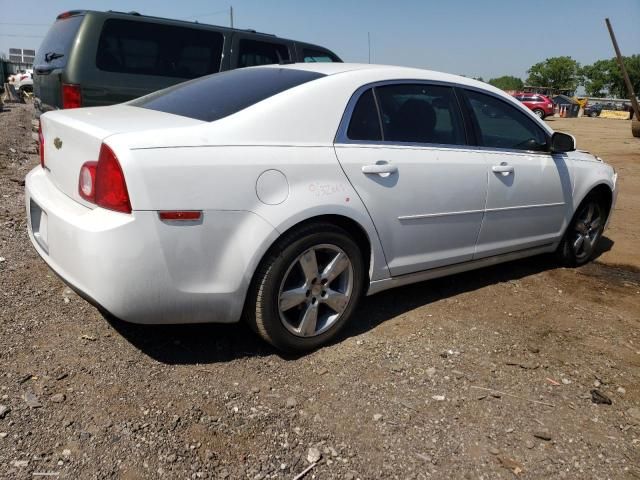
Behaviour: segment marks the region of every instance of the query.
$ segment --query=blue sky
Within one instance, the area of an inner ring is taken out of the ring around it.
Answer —
[[[98,10],[136,10],[143,14],[186,19],[221,25],[229,25],[228,7],[233,4],[235,27],[248,28],[323,45],[333,50],[346,61],[367,62],[367,32],[371,32],[372,62],[413,66],[472,76],[482,76],[485,80],[505,74],[525,77],[528,67],[551,56],[570,55],[583,64],[614,56],[604,21],[606,15],[611,19],[623,54],[640,53],[640,0],[510,0],[464,0],[417,1],[403,0],[370,2],[350,0],[297,1],[289,0],[276,1],[242,0],[225,1],[205,0],[160,1],[144,0],[33,0],[23,3],[12,0],[0,0],[0,52],[8,52],[9,47],[36,48],[58,13],[71,9],[86,8]]]

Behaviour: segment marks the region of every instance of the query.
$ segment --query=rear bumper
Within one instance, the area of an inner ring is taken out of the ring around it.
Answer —
[[[29,235],[34,247],[50,268],[83,297],[118,318],[129,322],[152,324],[219,322],[228,323],[239,320],[253,269],[259,260],[261,249],[275,238],[276,231],[260,217],[249,212],[232,211],[206,211],[201,222],[174,224],[162,222],[155,211],[135,211],[129,215],[98,208],[90,209],[72,200],[55,187],[44,170],[37,166],[26,178],[25,189]]]

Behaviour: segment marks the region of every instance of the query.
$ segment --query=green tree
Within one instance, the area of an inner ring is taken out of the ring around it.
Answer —
[[[585,88],[587,95],[590,96],[601,97],[605,95],[605,91],[610,89],[612,81],[613,70],[618,68],[615,62],[610,59],[606,60],[599,60],[590,65],[582,67],[580,74],[581,78],[581,82]]]
[[[575,90],[580,82],[580,64],[569,56],[561,56],[549,58],[542,62],[533,65],[527,72],[529,75],[526,82],[531,85],[561,89]]]
[[[624,64],[636,95],[640,95],[640,54],[635,54],[628,57],[623,57]],[[609,88],[609,92],[619,98],[628,98],[628,94],[621,71],[617,63],[616,59],[612,59],[615,63],[615,68],[612,73],[611,83]]]
[[[508,75],[505,75],[500,77],[489,79],[488,83],[500,89],[508,91],[519,91],[523,89],[524,85],[523,80],[517,77]]]
[[[620,68],[615,57],[607,60],[599,60],[590,65],[586,66],[581,69],[582,82],[588,95],[593,96],[603,96],[607,94],[621,98],[627,98],[628,94]],[[628,57],[622,57],[635,92],[640,92],[640,55],[636,54]]]

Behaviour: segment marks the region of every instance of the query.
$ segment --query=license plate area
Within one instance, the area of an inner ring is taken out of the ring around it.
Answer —
[[[37,203],[30,199],[30,214],[31,228],[36,241],[44,251],[48,254],[48,216],[46,212],[41,209]]]

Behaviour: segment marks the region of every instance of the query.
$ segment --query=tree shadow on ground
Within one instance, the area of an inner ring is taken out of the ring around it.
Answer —
[[[229,361],[248,357],[278,355],[285,360],[295,360],[301,356],[283,355],[263,341],[244,324],[154,325],[137,325],[121,321],[104,314],[109,323],[129,342],[150,357],[165,364],[206,364]],[[386,291],[370,297],[363,298],[351,321],[332,343],[338,343],[367,331],[392,318],[422,306],[467,292],[481,289],[487,286],[519,279],[558,268],[558,264],[553,255],[542,255],[419,283]],[[604,236],[599,243],[595,258],[612,248],[613,242]]]

